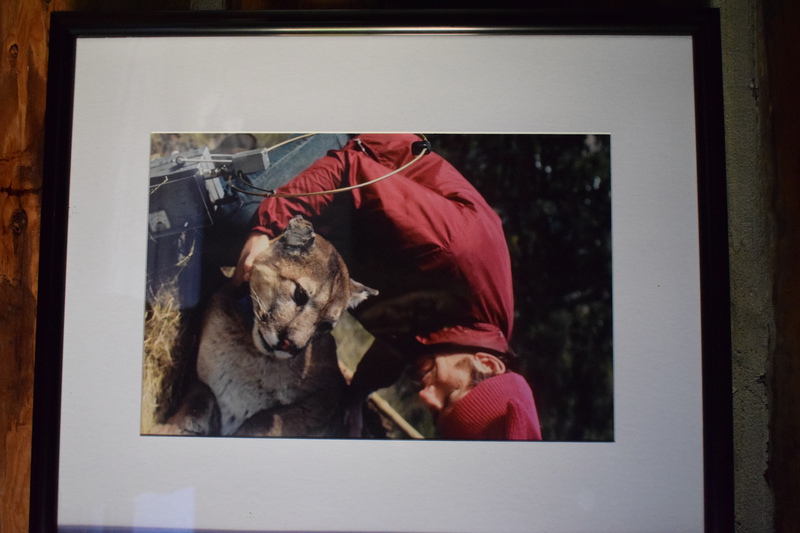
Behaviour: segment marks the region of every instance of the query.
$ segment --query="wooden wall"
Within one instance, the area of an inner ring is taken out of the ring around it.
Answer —
[[[39,231],[44,117],[46,89],[47,34],[49,14],[54,6],[45,1],[30,1],[0,3],[0,64],[0,211],[0,351],[0,482],[0,533],[22,532],[27,529],[29,488],[34,342],[38,273]]]
[[[249,0],[1,0],[0,9],[0,533],[20,533],[27,530],[28,514],[33,369],[38,269],[38,251],[45,101],[48,17],[52,10],[141,10],[225,7],[243,9],[279,7],[382,7],[385,2],[318,0],[298,0],[291,3]],[[771,460],[768,478],[775,497],[776,530],[800,532],[800,448],[800,313],[800,267],[800,161],[797,146],[800,141],[800,109],[796,95],[800,93],[797,29],[800,25],[800,5],[793,0],[724,0],[718,3],[724,11],[727,5],[748,2],[760,10],[763,3],[766,34],[766,61],[760,85],[765,152],[760,154],[771,166],[766,178],[772,179],[773,205],[768,207],[776,221],[775,242],[775,336],[773,364],[767,379],[771,395]],[[609,0],[606,5],[653,6],[653,2]],[[693,0],[662,0],[658,5],[701,5]]]

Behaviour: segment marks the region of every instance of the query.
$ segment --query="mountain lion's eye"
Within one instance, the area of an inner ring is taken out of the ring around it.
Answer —
[[[317,327],[318,332],[322,334],[330,332],[333,328],[333,323],[328,321],[324,321],[326,322],[321,322]]]
[[[308,302],[309,298],[308,293],[300,285],[296,285],[293,297],[294,302],[299,306],[304,306]]]

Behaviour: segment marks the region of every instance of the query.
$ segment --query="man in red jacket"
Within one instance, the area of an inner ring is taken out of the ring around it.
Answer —
[[[363,304],[353,314],[377,339],[362,360],[350,386],[356,398],[395,382],[409,362],[409,354],[420,354],[418,366],[422,388],[419,396],[437,416],[440,433],[448,438],[540,439],[539,422],[530,388],[520,376],[508,371],[514,360],[508,341],[512,332],[514,302],[509,254],[500,219],[475,188],[441,157],[431,152],[417,159],[421,137],[405,134],[356,136],[342,149],[328,153],[278,191],[287,197],[266,198],[260,205],[252,231],[241,253],[235,282],[247,281],[254,257],[268,246],[269,238],[278,234],[291,218],[299,214],[311,221],[318,233],[334,243],[345,258],[353,278],[380,291],[380,296]],[[365,185],[347,192],[301,196],[308,193]],[[376,180],[403,167],[402,171],[382,180]]]

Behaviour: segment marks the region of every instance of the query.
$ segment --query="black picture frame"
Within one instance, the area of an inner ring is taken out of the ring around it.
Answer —
[[[731,373],[727,220],[719,14],[715,9],[668,10],[490,11],[391,11],[209,12],[142,14],[53,13],[51,22],[43,193],[31,483],[30,531],[57,531],[63,350],[70,189],[76,178],[68,171],[72,159],[73,103],[78,40],[84,38],[123,37],[183,37],[301,35],[315,32],[370,35],[438,33],[446,36],[469,33],[505,35],[622,36],[690,36],[692,45],[697,169],[697,189],[702,357],[702,439],[705,532],[733,530],[733,503]]]

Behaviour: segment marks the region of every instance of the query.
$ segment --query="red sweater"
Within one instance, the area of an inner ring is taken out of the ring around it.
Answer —
[[[518,374],[510,372],[491,377],[483,381],[470,391],[448,411],[442,414],[439,421],[439,428],[443,438],[474,440],[542,440],[540,424],[536,407],[531,390],[524,378]]]
[[[278,235],[293,216],[300,214],[312,222],[316,231],[346,251],[352,249],[352,257],[343,252],[354,278],[379,290],[384,299],[423,290],[444,290],[458,298],[458,312],[443,319],[433,329],[417,322],[413,335],[424,344],[450,343],[506,351],[512,330],[514,301],[509,255],[500,219],[474,187],[446,161],[432,152],[402,172],[374,184],[345,193],[291,198],[267,198],[261,204],[255,229],[271,236]],[[278,191],[284,193],[323,191],[365,182],[386,175],[412,160],[411,144],[420,138],[409,134],[373,135],[355,137],[342,150],[330,152]]]

